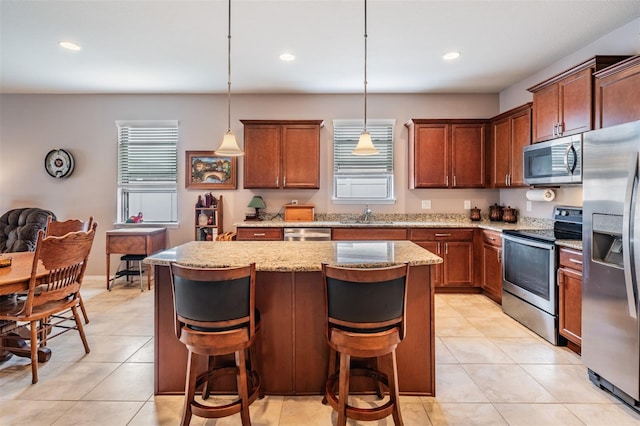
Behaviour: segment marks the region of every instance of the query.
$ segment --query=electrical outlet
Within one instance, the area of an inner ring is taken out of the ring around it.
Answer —
[[[471,204],[470,200],[464,200],[464,209],[471,209]]]
[[[532,212],[532,202],[530,201],[526,201],[526,211],[530,212],[531,210]]]
[[[422,200],[422,209],[431,209],[431,200]]]
[[[292,206],[293,205],[297,205],[298,204],[298,200],[294,199],[291,201]]]

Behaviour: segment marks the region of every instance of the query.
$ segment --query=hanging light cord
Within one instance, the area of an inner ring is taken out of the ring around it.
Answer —
[[[228,3],[228,63],[228,121],[228,132],[232,131],[231,130],[230,122],[231,120],[230,116],[231,114],[231,0],[229,0]]]
[[[368,38],[367,31],[367,0],[364,0],[364,131],[367,132],[367,36]]]

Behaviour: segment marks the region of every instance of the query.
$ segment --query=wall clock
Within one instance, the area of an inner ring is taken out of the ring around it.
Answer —
[[[45,169],[50,176],[57,178],[64,178],[70,176],[74,169],[74,159],[70,152],[63,149],[54,149],[47,153],[44,161]]]

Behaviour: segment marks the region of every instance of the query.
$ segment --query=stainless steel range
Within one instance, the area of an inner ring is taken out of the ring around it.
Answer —
[[[554,220],[553,229],[507,230],[503,231],[503,274],[502,307],[504,312],[555,345],[563,344],[558,332],[558,311],[556,277],[557,269],[557,252],[555,244],[556,240],[582,240],[582,207],[556,206],[554,210]]]

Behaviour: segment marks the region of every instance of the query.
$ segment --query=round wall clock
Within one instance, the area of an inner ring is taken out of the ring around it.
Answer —
[[[50,176],[57,178],[64,178],[69,176],[73,172],[74,166],[74,159],[70,152],[63,149],[54,149],[47,153],[44,161],[45,169]]]

